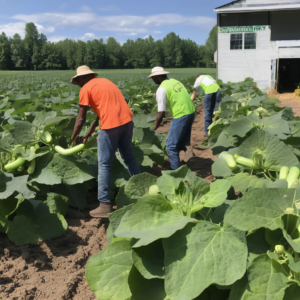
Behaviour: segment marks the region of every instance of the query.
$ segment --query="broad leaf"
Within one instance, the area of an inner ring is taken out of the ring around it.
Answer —
[[[145,246],[161,238],[166,238],[172,235],[178,230],[183,228],[187,223],[196,221],[194,219],[186,216],[174,209],[170,202],[161,195],[148,195],[150,196],[145,196],[139,200],[132,210],[131,210],[124,215],[118,228],[115,233],[116,237],[134,238],[140,240],[133,246],[136,247]]]
[[[165,252],[165,284],[167,293],[173,300],[190,300],[195,298],[203,292],[208,287],[212,284],[216,284],[225,286],[232,284],[243,276],[246,270],[247,258],[248,252],[244,233],[230,226],[226,225],[222,227],[206,221],[200,221],[195,224],[188,224],[184,229],[179,231],[169,238],[163,240]]]
[[[131,255],[130,241],[118,241],[113,243],[100,252],[89,259],[86,268],[86,278],[90,287],[95,294],[98,300],[126,300],[131,297],[131,294],[128,283],[128,277],[133,265]]]
[[[263,254],[258,257],[253,261],[251,265],[247,271],[248,278],[249,290],[246,290],[241,300],[255,300],[259,299],[266,300],[282,300],[284,296],[286,288],[290,285],[288,285],[289,280],[287,276],[284,274],[280,264],[274,260],[270,259],[267,254]]]
[[[245,194],[242,198],[234,202],[232,206],[227,211],[225,218],[225,222],[230,224],[238,229],[246,231],[255,230],[263,227],[275,230],[279,228],[283,228],[283,222],[280,218],[286,214],[286,208],[293,208],[295,190],[285,189],[252,189]]]

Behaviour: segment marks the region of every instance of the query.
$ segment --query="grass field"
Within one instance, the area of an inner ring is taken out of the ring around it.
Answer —
[[[10,77],[12,79],[17,79],[21,77],[32,77],[33,81],[37,77],[39,78],[48,76],[49,77],[59,77],[65,79],[71,78],[76,75],[76,70],[67,70],[59,71],[0,71],[0,78],[3,77]],[[102,70],[92,70],[99,74],[98,77],[104,77],[114,81],[118,80],[122,80],[135,79],[139,77],[145,78],[150,75],[152,69],[132,69],[110,70],[104,69]],[[177,79],[183,79],[187,78],[201,74],[207,74],[216,77],[216,69],[210,68],[178,68],[170,69],[166,68],[166,71],[169,71],[170,73],[169,77]]]

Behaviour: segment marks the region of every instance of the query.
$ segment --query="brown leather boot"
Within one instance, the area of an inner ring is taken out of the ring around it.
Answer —
[[[190,149],[188,149],[187,151],[186,149],[185,156],[183,159],[183,161],[187,163],[189,159],[195,156],[192,150]]]
[[[90,216],[94,218],[100,218],[107,219],[109,214],[112,212],[111,203],[108,203],[100,202],[100,205],[95,209],[89,212]]]

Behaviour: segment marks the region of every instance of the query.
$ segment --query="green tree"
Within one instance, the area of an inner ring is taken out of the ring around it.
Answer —
[[[9,69],[11,61],[10,45],[9,41],[4,32],[2,32],[2,34],[0,36],[0,68],[1,70],[5,70]]]
[[[122,61],[123,63],[123,54],[121,45],[112,37],[109,37],[107,41],[106,47],[107,51],[107,68],[115,69],[118,68],[122,68],[123,66]]]
[[[13,64],[15,68],[19,69],[20,68],[25,68],[26,66],[25,60],[26,60],[25,46],[19,34],[15,34],[13,38],[11,40],[11,59]]]
[[[206,51],[204,57],[206,67],[215,67],[214,56],[214,54],[217,49],[217,44],[218,30],[217,26],[218,25],[214,26],[212,30],[210,31],[208,39],[206,40],[205,47]]]

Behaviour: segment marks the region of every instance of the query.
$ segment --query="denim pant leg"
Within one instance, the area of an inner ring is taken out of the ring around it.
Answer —
[[[216,103],[216,94],[218,93],[213,93],[211,94],[207,94],[206,93],[204,102],[205,112],[205,126],[204,130],[205,134],[208,134],[208,128],[212,123],[213,114]]]
[[[133,153],[132,145],[133,127],[133,123],[132,121],[122,126],[122,132],[120,132],[120,136],[118,142],[118,148],[121,156],[128,169],[131,176],[136,175],[141,173],[140,168],[135,157]]]
[[[98,190],[98,200],[106,203],[110,203],[110,196],[111,180],[112,176],[111,169],[114,157],[117,150],[119,130],[119,127],[107,130],[100,130],[98,136],[98,161],[99,167]]]
[[[182,150],[186,150],[185,146],[190,145],[191,126],[194,120],[195,114],[187,115],[177,119],[173,119],[171,124],[168,138],[167,143],[167,148],[169,159],[170,159],[171,167],[174,170],[178,169],[180,166],[179,152]]]
[[[219,108],[221,104],[222,100],[221,90],[220,89],[217,93],[216,98],[216,102],[215,106],[214,111],[218,111]]]

